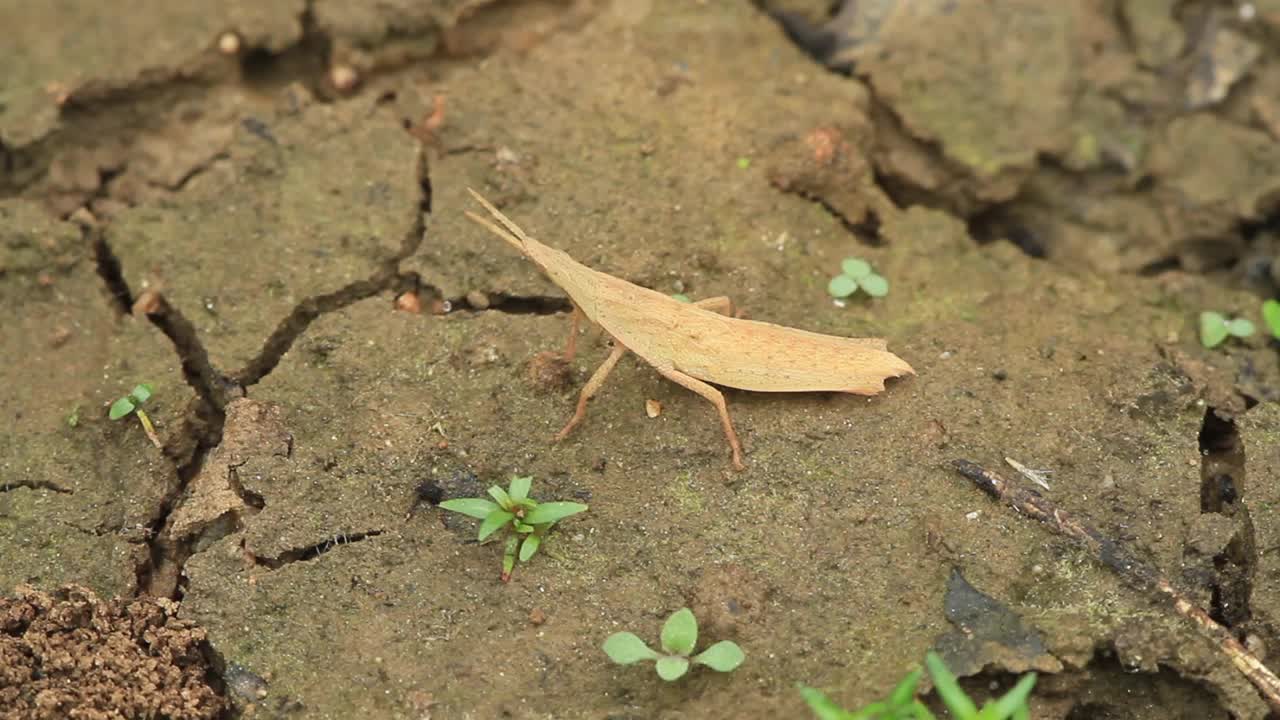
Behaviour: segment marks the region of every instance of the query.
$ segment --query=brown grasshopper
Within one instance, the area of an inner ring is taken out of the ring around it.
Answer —
[[[584,419],[587,404],[628,349],[641,357],[664,377],[700,395],[715,406],[731,450],[733,468],[744,470],[741,445],[730,419],[723,394],[709,383],[756,392],[798,392],[831,391],[873,396],[883,390],[885,379],[915,373],[905,361],[888,351],[885,339],[836,337],[763,322],[732,317],[731,299],[722,295],[690,304],[581,265],[566,253],[538,242],[472,189],[468,190],[502,226],[468,211],[466,215],[515,247],[569,295],[574,307],[571,333],[565,356],[572,359],[582,316],[602,327],[614,340],[614,349],[582,388],[574,414],[555,439],[563,439]]]

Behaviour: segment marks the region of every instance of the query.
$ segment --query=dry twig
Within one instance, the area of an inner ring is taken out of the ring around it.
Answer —
[[[1136,558],[1116,542],[1103,536],[1097,529],[1083,523],[1061,509],[1035,491],[1011,485],[1004,477],[973,462],[961,459],[953,461],[953,467],[987,493],[1021,513],[1039,521],[1085,548],[1097,559],[1115,571],[1124,579],[1144,589],[1153,589],[1170,599],[1176,612],[1192,621],[1201,634],[1213,641],[1239,671],[1252,683],[1274,710],[1280,711],[1280,680],[1226,629],[1172,586],[1157,568]]]

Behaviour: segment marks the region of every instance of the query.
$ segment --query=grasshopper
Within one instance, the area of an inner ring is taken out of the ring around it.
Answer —
[[[709,383],[756,392],[807,392],[830,391],[872,396],[884,390],[885,379],[915,373],[904,360],[887,351],[886,341],[878,338],[846,338],[815,333],[775,324],[732,317],[731,299],[722,295],[689,304],[585,266],[564,252],[536,241],[474,190],[467,189],[499,224],[468,211],[466,215],[516,248],[568,294],[574,308],[570,338],[565,353],[566,360],[573,357],[582,317],[600,326],[613,338],[614,348],[581,390],[574,414],[555,438],[562,441],[584,418],[588,402],[598,391],[626,351],[634,352],[666,378],[703,397],[715,407],[732,453],[732,464],[735,470],[744,470],[741,444],[732,424],[723,394]]]

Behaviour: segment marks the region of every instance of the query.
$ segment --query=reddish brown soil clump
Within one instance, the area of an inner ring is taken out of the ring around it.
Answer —
[[[50,594],[20,587],[16,597],[0,598],[0,716],[3,720],[33,718],[79,718],[87,720],[126,718],[204,719],[221,717],[226,702],[211,684],[210,653],[204,630],[176,617],[177,603],[164,599],[100,600],[86,588],[70,585]]]

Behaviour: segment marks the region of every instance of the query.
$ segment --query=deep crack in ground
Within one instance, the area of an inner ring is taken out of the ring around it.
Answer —
[[[147,561],[137,569],[137,593],[180,599],[182,568],[193,553],[194,539],[170,537],[171,519],[175,510],[184,502],[191,482],[202,469],[210,451],[221,443],[226,404],[271,373],[297,340],[317,318],[373,296],[419,284],[415,274],[400,272],[400,264],[420,248],[431,206],[431,189],[425,152],[419,152],[416,160],[419,195],[413,218],[397,252],[387,259],[369,278],[355,281],[334,292],[306,298],[295,306],[266,340],[258,354],[241,369],[227,376],[213,366],[195,327],[158,293],[144,293],[134,303],[171,340],[182,364],[183,376],[198,395],[183,417],[183,429],[165,450],[177,467],[178,482],[165,496],[148,524]],[[118,292],[108,278],[120,278],[119,263],[102,240],[104,251],[99,257],[100,272],[114,297]],[[118,286],[128,291],[121,278]]]
[[[337,533],[322,541],[308,546],[288,550],[275,557],[267,557],[252,555],[253,562],[257,565],[275,570],[292,563],[314,560],[338,547],[355,543],[383,534],[383,530],[377,529],[364,532],[350,533]]]

